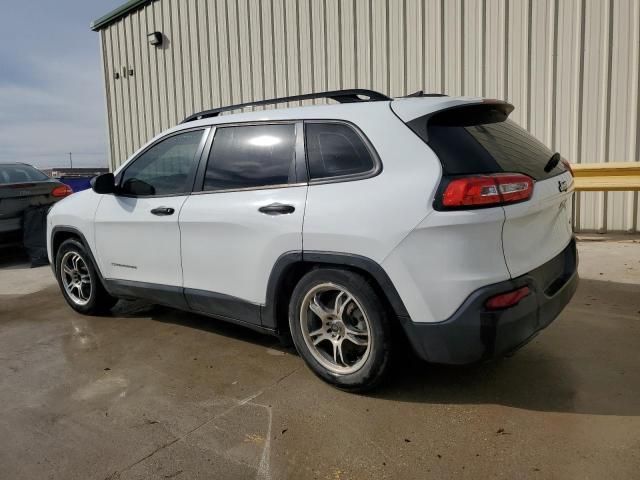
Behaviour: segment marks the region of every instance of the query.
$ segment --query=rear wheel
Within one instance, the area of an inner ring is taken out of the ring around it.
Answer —
[[[56,276],[65,300],[75,310],[84,314],[98,314],[106,312],[115,305],[117,299],[109,295],[103,287],[94,265],[83,244],[74,239],[67,239],[60,245],[56,257]]]
[[[297,350],[314,373],[324,380],[346,390],[363,391],[374,387],[381,381],[388,367],[391,348],[391,334],[385,309],[373,288],[364,277],[351,271],[332,269],[319,269],[306,274],[297,285],[292,294],[289,311],[289,322],[293,340]]]

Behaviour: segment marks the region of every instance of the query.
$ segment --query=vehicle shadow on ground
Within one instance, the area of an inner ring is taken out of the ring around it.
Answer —
[[[640,416],[640,377],[636,374],[640,363],[640,285],[583,279],[576,294],[566,309],[556,321],[511,357],[474,365],[457,367],[429,364],[421,361],[411,354],[404,354],[393,366],[389,382],[371,396],[405,402],[449,404],[453,403],[466,404],[491,403],[531,410],[550,412],[570,412],[583,414]]]
[[[575,398],[577,394],[573,373],[558,361],[540,359],[536,361],[527,361],[517,355],[525,356],[524,351],[511,358],[499,359],[480,364],[464,366],[451,366],[430,364],[422,361],[411,355],[405,355],[400,365],[397,361],[392,370],[389,381],[371,395],[376,398],[413,403],[453,404],[497,404],[519,408],[548,412],[567,412],[622,415],[627,414],[635,415],[640,414],[640,403],[630,410],[621,411],[614,405],[608,405],[603,409],[587,403],[577,408]]]
[[[557,321],[512,357],[474,365],[457,367],[429,364],[420,360],[402,345],[386,382],[368,396],[397,402],[447,404],[496,404],[530,410],[549,412],[570,412],[583,414],[640,416],[640,378],[637,373],[640,338],[640,315],[635,321],[631,313],[640,311],[640,287],[601,281],[582,280],[578,292],[567,309]],[[294,347],[284,347],[277,339],[243,327],[208,317],[138,302],[120,302],[113,314],[120,317],[146,316],[158,321],[178,324],[289,353],[295,354]],[[622,305],[628,313],[611,313],[611,301],[624,302],[626,297],[634,304]],[[328,388],[310,375],[314,383],[308,388]],[[598,303],[593,312],[585,314],[583,310]],[[632,301],[634,288],[639,299]]]
[[[282,342],[274,337],[251,329],[247,327],[204,315],[176,310],[172,308],[158,305],[152,305],[143,301],[135,301],[121,300],[112,310],[111,315],[124,318],[146,317],[159,322],[170,323],[196,329],[223,336],[232,339],[251,343],[289,353],[296,353],[294,347],[283,346]]]

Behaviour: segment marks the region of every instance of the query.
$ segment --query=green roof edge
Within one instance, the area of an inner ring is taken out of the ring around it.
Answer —
[[[144,5],[153,1],[154,0],[129,0],[128,2],[115,9],[90,23],[90,30],[97,31],[116,21],[130,12],[139,8]]]

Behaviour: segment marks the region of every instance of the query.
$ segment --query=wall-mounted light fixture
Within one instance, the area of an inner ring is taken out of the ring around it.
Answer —
[[[163,41],[163,36],[161,32],[153,32],[147,35],[147,36],[149,40],[149,43],[154,46],[159,47],[162,45]]]

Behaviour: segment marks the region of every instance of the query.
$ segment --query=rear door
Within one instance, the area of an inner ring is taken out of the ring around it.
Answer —
[[[261,324],[260,307],[265,304],[268,279],[277,260],[283,253],[302,250],[302,228],[307,190],[300,123],[271,123],[266,124],[220,126],[216,128],[207,162],[203,163],[195,186],[202,191],[193,193],[186,201],[180,214],[181,247],[185,294],[190,307],[198,311],[257,324]]]

